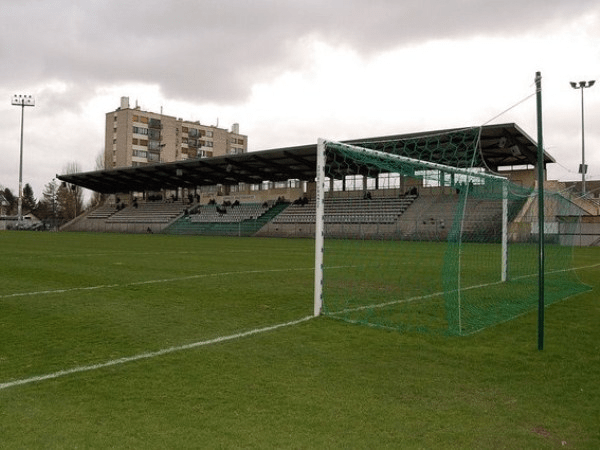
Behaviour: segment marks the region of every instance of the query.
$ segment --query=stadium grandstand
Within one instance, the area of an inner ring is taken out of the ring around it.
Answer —
[[[215,235],[308,237],[315,235],[315,181],[317,174],[317,144],[282,148],[232,155],[62,175],[56,177],[63,182],[103,193],[104,202],[95,209],[87,211],[63,227],[67,231],[83,231],[140,233],[206,234]],[[363,171],[359,166],[337,167],[326,188],[325,205],[329,234],[368,238],[385,236],[403,239],[445,240],[451,227],[458,196],[459,179],[431,184],[424,176],[407,183],[407,177],[381,168],[376,173]],[[478,131],[476,144],[478,155],[476,170],[505,177],[514,185],[531,190],[536,185],[534,168],[537,160],[537,144],[516,124],[508,123],[471,128]],[[438,136],[437,148],[418,157],[434,163],[440,162],[445,148],[452,147],[451,137],[462,129],[451,129],[344,141],[345,144],[368,145],[371,150],[390,151],[386,143],[411,141],[413,148],[424,147],[429,136]],[[589,216],[592,223],[599,214],[598,202],[572,196],[570,215]],[[488,205],[484,199],[469,199],[468,210],[494,218],[500,214],[496,206]],[[511,206],[511,221],[524,220],[535,206],[525,198]],[[531,223],[526,233],[513,232],[513,238],[526,240],[532,231]],[[544,181],[557,191],[570,191],[564,185]],[[591,245],[597,238],[594,233],[581,245]],[[544,164],[555,163],[551,155],[544,153]],[[446,192],[446,196],[428,194]],[[513,229],[524,229],[513,224]]]

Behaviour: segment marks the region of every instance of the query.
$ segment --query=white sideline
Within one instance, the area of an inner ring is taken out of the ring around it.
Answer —
[[[242,338],[261,333],[272,331],[284,327],[296,325],[314,318],[312,315],[293,321],[251,330],[227,336],[222,336],[204,341],[197,342],[185,345],[166,348],[161,350],[121,358],[97,364],[77,367],[43,375],[1,383],[0,384],[0,390],[31,383],[34,383],[78,373],[95,370],[145,359],[154,358],[171,353],[209,345]]]

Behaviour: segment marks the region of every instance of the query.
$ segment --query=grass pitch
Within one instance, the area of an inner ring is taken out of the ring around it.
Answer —
[[[467,337],[453,338],[435,335],[377,330],[325,318],[302,320],[312,315],[314,241],[304,240],[93,234],[0,232],[2,287],[0,291],[0,448],[444,448],[598,448],[600,444],[600,388],[596,380],[600,367],[600,250],[585,248],[575,250],[578,275],[595,289],[546,308],[546,350],[537,352],[536,312]]]

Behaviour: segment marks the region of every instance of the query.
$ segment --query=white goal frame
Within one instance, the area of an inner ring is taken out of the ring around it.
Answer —
[[[399,162],[416,163],[428,169],[450,171],[470,177],[493,180],[502,182],[502,217],[501,260],[500,281],[505,282],[508,278],[508,178],[487,173],[475,172],[470,170],[407,157],[379,151],[319,138],[317,145],[316,180],[315,258],[314,301],[314,317],[321,315],[323,303],[323,270],[325,195],[325,170],[326,162],[325,151],[328,143],[332,143],[347,150],[372,156],[394,160]],[[460,310],[460,278],[459,276],[457,289],[459,300],[459,312]],[[463,225],[461,222],[461,236]],[[460,254],[459,256],[459,268],[460,266]]]

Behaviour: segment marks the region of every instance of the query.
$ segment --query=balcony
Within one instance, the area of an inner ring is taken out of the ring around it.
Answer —
[[[161,121],[158,119],[154,119],[150,118],[148,124],[149,128],[156,129],[160,130],[162,127]]]

